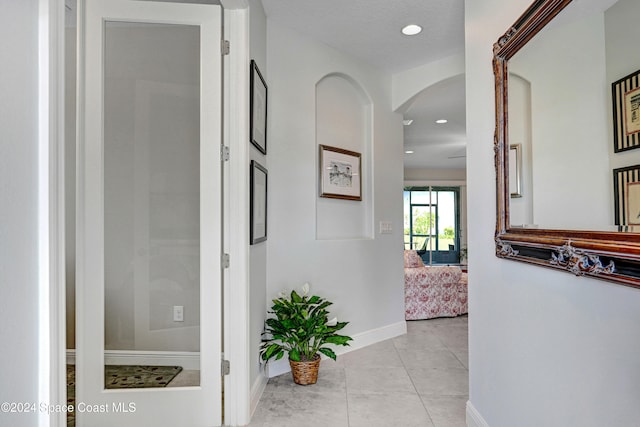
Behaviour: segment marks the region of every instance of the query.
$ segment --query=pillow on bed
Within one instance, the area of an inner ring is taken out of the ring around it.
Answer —
[[[422,258],[419,256],[415,250],[404,250],[404,268],[410,268],[423,267],[424,265]]]

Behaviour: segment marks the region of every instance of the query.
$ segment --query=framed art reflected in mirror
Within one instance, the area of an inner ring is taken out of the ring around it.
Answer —
[[[612,101],[614,137],[614,152],[620,152],[633,149],[640,148],[640,70],[612,83]]]
[[[613,174],[613,178],[615,202],[615,216],[617,225],[629,227],[640,226],[640,165],[636,165],[627,167],[614,169]]]

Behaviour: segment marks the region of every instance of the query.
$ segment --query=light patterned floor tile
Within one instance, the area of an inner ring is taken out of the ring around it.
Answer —
[[[388,368],[384,369],[372,368],[347,368],[346,373],[347,393],[373,394],[406,393],[417,394],[409,376],[404,368]]]
[[[441,349],[446,348],[440,337],[434,331],[418,331],[420,332],[409,333],[393,339],[393,342],[396,348],[401,351],[407,349]]]
[[[436,427],[466,427],[466,403],[468,399],[464,396],[439,396],[437,397],[423,397],[422,399],[433,422]]]
[[[340,356],[346,368],[380,367],[378,368],[403,367],[402,361],[394,345],[392,340],[387,340]]]
[[[349,427],[387,427],[391,426],[414,427],[434,427],[430,417],[419,397],[415,394],[393,393],[373,395],[369,394],[354,394],[348,393],[349,417]]]
[[[416,368],[462,368],[464,367],[455,355],[450,350],[444,349],[406,349],[399,354],[405,366],[407,369]]]
[[[464,368],[436,368],[428,369],[420,368],[418,369],[408,369],[409,374],[418,392],[422,396],[468,396],[468,370]]]
[[[173,387],[177,387],[200,386],[200,370],[183,370],[166,386],[169,388]]]
[[[273,392],[261,400],[252,423],[266,427],[276,426],[281,427],[297,426],[324,427],[329,426],[348,427],[347,408],[347,400],[344,392],[333,393],[308,391],[301,393],[296,389],[287,391]]]
[[[338,361],[323,360],[317,384],[308,386],[295,385],[289,373],[270,379],[249,427],[374,427],[378,426],[427,427],[463,427],[468,389],[467,315],[461,317],[407,322],[408,334],[338,356]]]

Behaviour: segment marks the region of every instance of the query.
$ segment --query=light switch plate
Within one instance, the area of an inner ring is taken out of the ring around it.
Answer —
[[[379,233],[382,234],[391,234],[393,230],[392,229],[392,222],[390,221],[380,221],[379,226]]]

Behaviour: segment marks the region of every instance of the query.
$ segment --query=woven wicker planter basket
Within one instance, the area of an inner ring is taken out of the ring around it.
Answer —
[[[289,361],[294,382],[300,385],[306,385],[315,384],[317,381],[318,373],[320,362],[320,355],[317,353],[311,361],[302,361],[298,362],[290,360]]]

